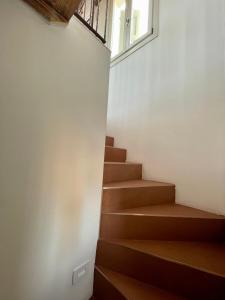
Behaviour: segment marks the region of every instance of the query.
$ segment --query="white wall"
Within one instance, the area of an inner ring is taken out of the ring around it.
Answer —
[[[92,291],[93,262],[87,275],[76,288],[71,285],[73,268],[94,257],[99,224],[107,103],[109,60],[109,51],[77,21],[73,19],[68,27],[48,25],[35,11],[22,1],[14,0],[0,0],[0,170],[0,299],[11,300],[88,300]]]
[[[108,117],[108,134],[115,136],[118,145],[128,147],[128,160],[143,162],[144,177],[176,183],[177,189],[177,202],[218,213],[225,214],[225,71],[224,64],[225,52],[225,0],[160,0],[160,28],[159,37],[111,69]]]

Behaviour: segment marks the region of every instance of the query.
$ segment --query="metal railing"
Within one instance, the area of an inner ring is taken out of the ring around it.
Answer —
[[[106,43],[107,28],[108,20],[109,0],[81,0],[80,4],[78,8],[75,13],[75,16],[95,34],[103,43]]]

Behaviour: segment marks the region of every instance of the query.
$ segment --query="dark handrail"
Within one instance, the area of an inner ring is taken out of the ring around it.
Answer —
[[[107,30],[108,20],[109,0],[82,0],[79,6],[74,15],[91,31],[105,44],[106,42]]]

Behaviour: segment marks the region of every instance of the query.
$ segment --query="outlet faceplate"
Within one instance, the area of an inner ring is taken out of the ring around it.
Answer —
[[[88,272],[89,268],[90,261],[88,261],[84,263],[73,270],[72,279],[72,285],[76,285],[86,274]]]

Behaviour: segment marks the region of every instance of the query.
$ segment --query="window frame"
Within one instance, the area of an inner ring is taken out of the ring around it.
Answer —
[[[129,26],[125,25],[124,23],[126,33],[126,37],[124,41],[125,47],[124,51],[123,51],[117,55],[111,58],[111,66],[112,66],[118,63],[123,60],[130,55],[157,37],[158,37],[159,29],[159,0],[152,0],[153,2],[152,16],[152,20],[151,24],[149,24],[149,30],[146,34],[137,39],[134,43],[130,43],[131,22],[132,6],[132,0],[126,0],[127,9],[126,10],[126,18],[130,18]],[[111,50],[112,35],[112,31],[113,9],[113,4],[114,0],[110,0],[109,20],[108,29],[108,41],[107,45]],[[150,19],[149,18],[149,22],[150,23]]]

